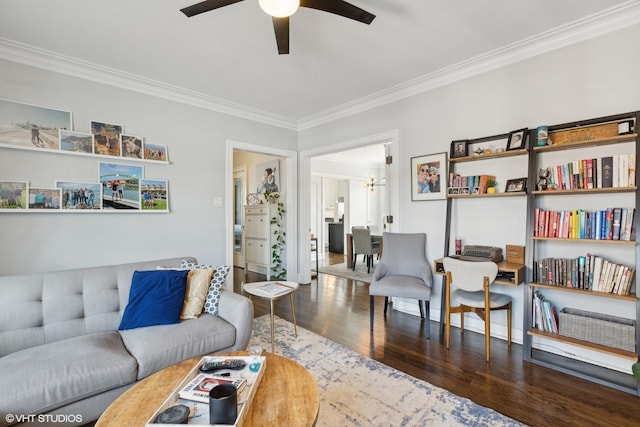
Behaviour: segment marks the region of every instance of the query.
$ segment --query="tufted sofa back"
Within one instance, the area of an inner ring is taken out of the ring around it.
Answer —
[[[108,266],[87,268],[35,274],[8,276],[0,276],[0,357],[27,348],[68,338],[100,332],[117,330],[121,320],[121,316],[128,301],[132,276],[135,271],[155,270],[157,266],[178,267],[182,259],[197,262],[194,257],[183,257]]]

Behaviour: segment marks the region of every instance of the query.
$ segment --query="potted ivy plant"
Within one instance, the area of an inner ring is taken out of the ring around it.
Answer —
[[[494,194],[496,193],[497,181],[494,179],[492,179],[488,181],[486,185],[486,192],[489,194]]]
[[[272,204],[276,204],[276,213],[270,220],[270,224],[274,226],[274,242],[271,247],[272,269],[275,277],[282,279],[286,278],[287,272],[282,259],[286,241],[285,239],[286,235],[282,224],[285,212],[284,205],[280,200],[280,193],[265,191],[264,195],[266,203]]]

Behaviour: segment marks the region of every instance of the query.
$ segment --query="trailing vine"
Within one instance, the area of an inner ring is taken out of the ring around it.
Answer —
[[[273,265],[271,268],[275,277],[286,280],[287,272],[282,259],[286,241],[286,233],[283,228],[283,224],[282,224],[285,212],[284,205],[279,199],[281,194],[277,192],[271,192],[265,191],[264,196],[266,203],[271,203],[276,205],[277,209],[276,214],[270,219],[270,224],[276,226],[273,232],[275,240],[271,248],[272,263]]]

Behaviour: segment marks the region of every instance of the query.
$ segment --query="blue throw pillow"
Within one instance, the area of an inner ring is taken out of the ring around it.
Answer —
[[[160,325],[179,323],[185,294],[188,270],[155,270],[153,271],[134,271],[128,303],[125,310],[118,330],[124,330],[147,326]]]

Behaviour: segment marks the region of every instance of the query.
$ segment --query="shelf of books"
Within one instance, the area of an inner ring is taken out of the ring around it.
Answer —
[[[631,364],[638,360],[640,306],[636,289],[636,265],[638,260],[636,232],[638,201],[636,159],[638,136],[634,131],[640,117],[639,111],[549,127],[548,140],[541,145],[531,147],[529,159],[529,181],[538,183],[528,196],[527,223],[527,275],[524,329],[524,356],[525,360],[640,396],[640,386],[631,371]]]
[[[232,427],[241,427],[246,418],[248,409],[264,374],[266,363],[266,356],[204,356],[185,377],[181,383],[175,388],[147,422],[146,427],[166,426],[168,424],[158,422],[159,415],[168,409],[177,405],[183,405],[189,408],[190,413],[187,424],[200,425],[210,425],[209,420],[209,391],[218,384],[232,384],[237,390],[237,418]],[[199,368],[206,362],[224,361],[228,359],[238,359],[245,362],[245,366],[241,369],[231,371],[225,370],[229,376],[218,375],[214,372],[210,373],[200,373]],[[250,368],[258,366],[257,370]]]

